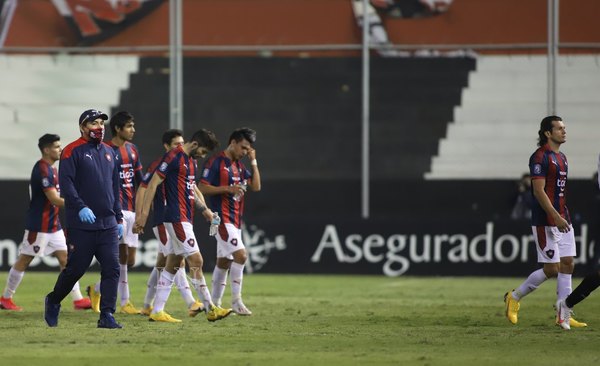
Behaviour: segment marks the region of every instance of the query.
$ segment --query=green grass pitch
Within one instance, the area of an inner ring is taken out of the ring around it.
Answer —
[[[522,278],[492,278],[404,277],[317,275],[246,275],[244,283],[245,302],[254,313],[251,317],[231,316],[219,322],[209,323],[202,314],[195,318],[188,317],[179,293],[174,288],[166,310],[184,321],[179,324],[153,323],[143,316],[115,314],[125,329],[107,330],[95,328],[97,315],[88,311],[73,311],[70,297],[65,299],[58,328],[48,328],[43,321],[43,297],[51,288],[58,274],[28,272],[15,296],[15,302],[25,308],[23,312],[0,311],[0,365],[45,365],[50,366],[83,365],[126,366],[171,364],[216,366],[233,365],[516,365],[597,365],[600,361],[600,290],[576,307],[576,318],[589,324],[588,328],[562,331],[554,325],[553,305],[556,280],[551,280],[521,302],[520,323],[513,327],[505,318],[502,297],[505,291],[518,285]],[[147,273],[133,273],[129,278],[133,303],[142,306]],[[88,273],[81,281],[83,289],[98,278],[98,273]],[[0,277],[0,284],[4,286],[6,274]],[[575,278],[574,287],[581,281]]]

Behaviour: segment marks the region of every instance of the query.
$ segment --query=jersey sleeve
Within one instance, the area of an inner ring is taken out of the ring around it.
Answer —
[[[529,166],[531,178],[534,179],[545,178],[547,174],[548,162],[545,154],[537,153],[532,155],[529,162]]]
[[[63,151],[59,165],[59,182],[61,189],[61,195],[65,200],[65,207],[74,209],[77,212],[84,207],[86,207],[86,205],[80,197],[75,187],[76,160],[78,155],[74,153],[65,154]]]
[[[156,170],[155,169],[155,174],[157,174],[163,179],[165,179],[168,172],[172,170],[177,169],[177,161],[178,160],[174,159],[175,155],[172,151],[166,153],[163,157]]]
[[[244,164],[240,163],[240,169],[242,173],[242,179],[245,181],[251,181],[252,179],[252,172],[247,169]]]
[[[52,168],[48,166],[41,167],[41,164],[37,170],[37,174],[32,175],[32,179],[39,179],[40,185],[44,192],[51,189],[57,189],[57,183],[58,185],[57,179]]]
[[[219,186],[219,180],[218,182],[219,174],[219,165],[220,159],[211,159],[205,163],[204,168],[202,173],[202,177],[199,182],[208,185]]]

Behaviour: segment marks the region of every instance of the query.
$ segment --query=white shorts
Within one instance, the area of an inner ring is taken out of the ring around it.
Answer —
[[[226,223],[219,226],[218,235],[215,236],[217,241],[217,258],[224,258],[233,259],[232,254],[233,253],[241,249],[245,249],[240,229],[229,223]]]
[[[20,247],[20,254],[31,256],[42,256],[49,255],[57,251],[67,251],[66,239],[63,230],[60,230],[53,233],[31,232],[25,229],[24,237]]]
[[[133,233],[132,230],[134,226],[135,220],[135,212],[123,210],[123,219],[124,231],[123,236],[120,241],[120,244],[127,244],[128,247],[135,248],[139,248],[139,238],[138,234]]]
[[[158,248],[159,252],[165,256],[173,253],[172,246],[169,239],[171,237],[168,233],[164,224],[160,224],[152,228],[154,234],[156,238],[159,242]]]
[[[195,237],[192,224],[188,222],[181,222],[171,223],[165,222],[164,224],[169,236],[169,242],[172,248],[172,254],[187,257],[195,253],[199,252],[198,243]]]
[[[561,257],[573,257],[577,256],[574,230],[571,224],[570,229],[567,233],[560,232],[555,226],[532,226],[533,235],[536,243],[538,258],[538,263],[559,263]]]

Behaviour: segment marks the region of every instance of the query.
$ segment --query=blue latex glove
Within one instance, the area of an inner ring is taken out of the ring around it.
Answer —
[[[124,228],[123,224],[118,224],[118,237],[120,240],[123,236]]]
[[[87,207],[83,207],[79,212],[79,217],[80,221],[84,223],[93,224],[95,221],[96,217],[93,212],[92,210]]]

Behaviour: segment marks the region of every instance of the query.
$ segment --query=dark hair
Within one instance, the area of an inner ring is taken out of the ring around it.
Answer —
[[[195,132],[189,142],[198,142],[199,146],[207,148],[210,151],[212,151],[220,145],[214,133],[205,129],[202,129]]]
[[[122,129],[128,121],[133,121],[134,119],[133,115],[126,111],[119,111],[110,118],[110,123],[111,133],[113,137],[116,136],[117,132],[117,128],[118,128]]]
[[[538,132],[538,146],[541,146],[540,147],[544,145],[548,142],[548,139],[544,132],[551,132],[553,127],[553,122],[556,121],[562,121],[562,118],[558,116],[548,116],[543,119],[542,120],[540,124],[540,129]]]
[[[175,137],[183,136],[183,132],[181,130],[177,129],[170,129],[166,131],[165,131],[162,136],[162,140],[163,144],[170,145],[172,141]]]
[[[231,143],[234,139],[237,143],[238,142],[242,141],[244,139],[251,143],[252,145],[256,140],[256,131],[247,127],[243,127],[237,129],[233,131],[229,138],[229,143]]]
[[[45,134],[39,138],[38,143],[38,147],[41,152],[43,152],[43,149],[50,146],[55,142],[60,140],[60,136],[55,134]]]

